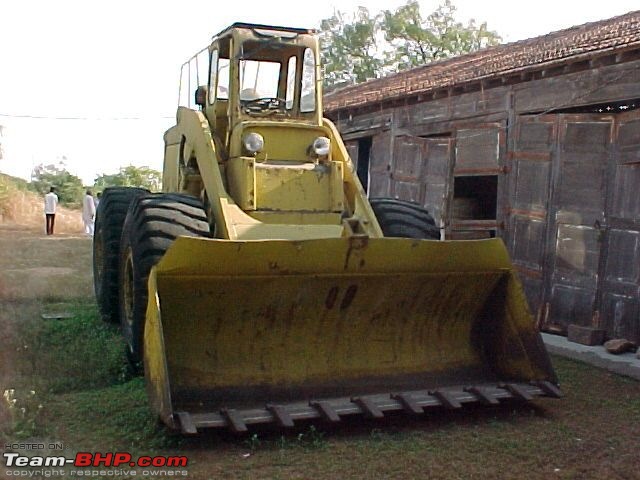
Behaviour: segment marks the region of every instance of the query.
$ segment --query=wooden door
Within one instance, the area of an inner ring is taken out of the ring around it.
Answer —
[[[507,239],[510,252],[514,266],[518,272],[532,311],[539,315],[541,311],[545,263],[549,202],[552,166],[552,160],[557,142],[557,116],[553,115],[525,116],[518,118],[513,134],[512,149],[509,155],[508,164],[509,201]]]
[[[600,264],[598,306],[597,311],[601,327],[605,329],[609,338],[625,338],[640,345],[640,109],[630,112],[617,115],[614,134],[614,160],[610,168],[609,199],[607,207],[607,217],[601,228],[603,239],[603,250]]]
[[[564,331],[571,323],[585,326],[596,326],[597,320],[594,316],[597,295],[601,245],[603,240],[602,229],[605,224],[605,211],[607,187],[606,180],[610,162],[613,125],[613,117],[594,114],[558,115],[557,158],[554,165],[550,210],[551,218],[551,231],[547,242],[548,262],[546,288],[547,307],[545,322],[547,328]]]
[[[368,194],[370,198],[383,197],[389,197],[391,194],[391,171],[393,158],[392,157],[392,137],[390,132],[386,131],[373,136],[369,160],[369,185]]]
[[[391,176],[391,195],[396,198],[421,204],[431,213],[438,226],[442,227],[446,218],[447,206],[453,161],[453,153],[452,140],[448,138],[424,138],[413,136],[405,135],[394,138],[393,157],[393,166]]]

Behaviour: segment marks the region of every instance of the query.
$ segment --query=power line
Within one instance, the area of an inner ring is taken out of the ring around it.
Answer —
[[[175,116],[164,116],[142,117],[137,116],[117,117],[93,117],[71,116],[50,116],[40,115],[18,114],[14,114],[0,113],[0,117],[11,118],[36,119],[47,120],[91,121],[137,121],[150,120],[171,119],[175,119]]]

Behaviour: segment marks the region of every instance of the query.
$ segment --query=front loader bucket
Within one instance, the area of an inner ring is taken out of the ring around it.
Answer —
[[[529,399],[536,395],[560,396],[555,375],[501,240],[445,242],[388,238],[371,239],[343,238],[304,241],[231,241],[180,237],[151,272],[145,335],[145,365],[148,390],[153,407],[167,425],[191,434],[204,427],[226,427],[242,432],[249,424],[273,422],[290,427],[296,420],[319,418],[337,422],[344,415],[359,414],[378,418],[388,411],[403,410],[418,413],[431,406],[457,408],[468,401],[494,404],[505,398]]]

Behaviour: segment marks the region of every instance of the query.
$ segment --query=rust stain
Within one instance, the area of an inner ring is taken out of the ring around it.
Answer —
[[[351,304],[356,294],[358,289],[357,285],[350,285],[345,293],[345,295],[342,301],[340,306],[340,310],[344,310],[348,308]]]
[[[329,290],[327,297],[325,301],[325,305],[327,309],[332,309],[335,304],[338,295],[339,289],[336,285]]]
[[[343,270],[348,270],[349,261],[353,250],[362,250],[366,248],[368,244],[368,237],[349,237],[349,245],[345,259]]]

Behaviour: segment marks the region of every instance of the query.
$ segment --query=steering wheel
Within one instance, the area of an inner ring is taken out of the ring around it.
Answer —
[[[260,98],[252,100],[244,101],[242,102],[244,103],[243,108],[248,111],[255,112],[261,112],[267,110],[284,110],[286,107],[286,103],[285,99],[274,97],[269,97],[265,98]]]

